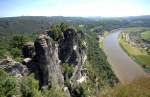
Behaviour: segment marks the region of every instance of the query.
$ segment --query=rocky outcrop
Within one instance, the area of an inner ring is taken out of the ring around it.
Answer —
[[[73,29],[69,28],[71,29],[67,29],[64,33],[64,35],[62,39],[60,39],[59,44],[59,58],[62,62],[63,63],[67,63],[71,65],[74,65],[74,71],[71,78],[70,77],[71,83],[73,86],[81,76],[81,72],[82,66],[84,63],[86,59],[85,49],[86,47],[85,41],[83,40],[84,38],[84,33],[82,32],[78,33]]]
[[[46,34],[40,34],[38,38],[35,40],[34,45],[31,43],[29,43],[24,46],[22,51],[25,57],[24,62],[28,66],[29,70],[30,70],[35,73],[36,78],[39,80],[40,84],[41,87],[45,86],[54,82],[57,83],[60,88],[63,89],[67,97],[69,97],[70,94],[68,90],[68,87],[64,85],[64,77],[69,79],[66,80],[70,80],[70,85],[73,86],[76,84],[79,79],[83,78],[82,75],[82,69],[84,62],[85,64],[86,56],[85,50],[86,48],[86,43],[84,40],[84,33],[82,32],[79,33],[71,27],[63,32],[63,34],[58,41],[54,41],[51,37]],[[68,64],[66,64],[74,66],[72,74],[69,78],[67,77],[62,73],[61,68],[62,66],[60,65],[66,63]]]
[[[63,87],[64,83],[63,74],[62,76],[61,69],[59,63],[60,61],[58,57],[58,44],[54,42],[51,38],[46,35],[40,35],[36,40],[34,44],[35,48],[35,55],[32,60],[31,66],[32,70],[36,73],[36,75],[40,82],[41,86],[48,85],[48,83],[52,83],[52,81],[59,82],[57,83],[61,86],[59,87]]]
[[[65,63],[77,65],[79,60],[81,59],[77,59],[78,57],[76,52],[75,52],[78,48],[78,43],[79,45],[77,34],[75,31],[76,30],[70,29],[69,29],[65,31],[64,34],[63,38],[59,41],[59,57],[63,64],[64,63]]]
[[[85,51],[86,47],[86,43],[84,40],[84,33],[80,31],[81,32],[77,32],[75,29],[71,28],[67,28],[59,31],[62,31],[58,33],[52,32],[54,34],[61,34],[58,38],[57,40],[52,39],[46,32],[42,34],[40,34],[34,42],[29,42],[24,45],[22,49],[22,53],[24,56],[22,63],[17,62],[12,60],[12,59],[1,60],[0,63],[0,68],[1,68],[8,72],[8,73],[17,77],[21,77],[34,72],[36,79],[40,80],[39,81],[40,87],[42,89],[48,85],[50,87],[56,84],[57,84],[58,88],[64,90],[66,97],[70,97],[70,93],[72,90],[76,83],[81,83],[86,81],[86,76],[82,76],[82,69],[86,59],[86,55]],[[63,69],[62,70],[64,63],[67,69],[70,65],[71,69],[72,70],[67,71],[67,70],[62,71]],[[64,85],[64,80],[71,82]],[[70,76],[64,74],[63,76],[64,71],[68,73],[69,75]]]
[[[30,42],[26,43],[23,47],[22,52],[25,58],[32,58],[35,54],[35,50],[34,43],[33,42]]]
[[[24,65],[21,63],[15,61],[10,58],[8,58],[6,59],[0,60],[0,68],[4,70],[11,75],[16,76],[14,77],[20,78],[27,75],[28,73],[28,68]]]

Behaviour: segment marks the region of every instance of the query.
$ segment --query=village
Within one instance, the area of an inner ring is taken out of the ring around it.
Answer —
[[[130,43],[131,45],[138,48],[142,48],[146,50],[146,51],[150,56],[150,40],[148,39],[143,39],[141,36],[142,33],[140,32],[134,32],[132,33],[123,33],[123,36],[126,42]]]

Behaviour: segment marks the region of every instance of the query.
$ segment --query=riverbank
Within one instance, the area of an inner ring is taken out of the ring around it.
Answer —
[[[140,48],[137,47],[132,45],[131,43],[127,42],[125,38],[127,38],[123,36],[123,33],[121,33],[119,37],[119,42],[124,51],[128,54],[128,57],[129,55],[132,59],[133,60],[138,64],[139,64],[143,67],[146,72],[150,72],[150,55],[148,55],[146,51],[144,49]],[[123,31],[125,33],[126,33],[124,29]]]
[[[106,31],[102,33],[104,33],[104,35],[103,36],[99,35],[98,38],[99,36],[99,45],[102,50],[103,50],[104,44],[104,38],[110,33]]]
[[[109,34],[109,35],[104,38],[104,45],[103,49],[107,57],[107,59],[112,68],[115,73],[115,75],[119,78],[120,82],[124,84],[124,83],[128,83],[136,79],[140,78],[144,76],[148,76],[147,75],[144,70],[129,57],[120,46],[119,41],[118,43],[118,38],[120,33],[119,29],[118,31],[113,32]]]

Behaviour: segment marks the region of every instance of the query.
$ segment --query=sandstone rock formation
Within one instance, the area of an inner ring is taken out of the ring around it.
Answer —
[[[58,44],[54,42],[51,38],[46,35],[40,35],[36,40],[34,44],[35,48],[35,55],[32,60],[32,64],[31,65],[33,66],[32,69],[36,74],[36,75],[38,78],[40,82],[41,86],[47,85],[53,81],[58,82],[58,83],[62,88],[64,84],[63,74],[62,76],[60,65],[59,64],[60,60],[58,58]]]
[[[25,44],[22,50],[22,52],[25,58],[31,58],[35,55],[35,51],[34,44],[33,42],[29,42]]]
[[[14,77],[20,78],[27,75],[28,73],[28,68],[24,65],[21,63],[15,61],[10,58],[5,59],[1,60],[0,61],[0,69],[3,69],[4,70],[11,75],[16,76]]]
[[[60,40],[59,45],[59,57],[62,62],[63,63],[67,63],[73,65],[74,65],[75,69],[74,67],[74,71],[72,75],[71,80],[72,81],[71,84],[73,85],[77,80],[78,79],[81,77],[81,70],[82,66],[84,63],[86,58],[84,57],[86,57],[85,50],[85,45],[83,45],[84,43],[81,39],[85,38],[84,37],[84,33],[80,32],[82,33],[77,33],[75,30],[70,28],[71,29],[67,29],[64,33],[64,37]]]
[[[40,84],[41,87],[45,86],[54,82],[58,84],[58,86],[62,89],[64,89],[66,96],[69,97],[70,93],[69,95],[68,87],[64,85],[64,79],[66,76],[67,75],[63,75],[61,67],[62,64],[67,63],[68,65],[72,65],[74,68],[71,77],[69,77],[70,83],[71,86],[75,86],[77,82],[82,76],[81,71],[82,73],[82,67],[85,62],[86,58],[86,54],[85,51],[86,47],[86,43],[84,40],[84,33],[80,32],[81,33],[77,33],[77,31],[72,28],[69,28],[63,32],[63,36],[57,41],[54,41],[51,37],[46,34],[40,34],[38,38],[35,40],[34,45],[31,43],[29,43],[24,46],[23,51],[24,57],[27,59],[24,59],[24,63],[26,63],[29,69],[30,70],[35,73],[36,78],[39,80]]]
[[[22,63],[17,62],[11,59],[0,60],[0,67],[10,74],[20,78],[21,77],[28,74],[33,73],[35,74],[36,79],[40,80],[39,81],[40,87],[41,89],[48,85],[50,85],[50,86],[54,83],[62,90],[64,90],[66,97],[70,97],[70,92],[72,91],[67,89],[69,88],[70,89],[74,86],[80,81],[80,83],[84,82],[86,80],[85,76],[82,76],[82,69],[84,62],[85,64],[86,56],[85,50],[86,48],[86,43],[84,39],[84,33],[82,32],[78,32],[74,29],[72,28],[68,28],[61,32],[63,33],[59,32],[63,35],[59,37],[59,39],[54,41],[47,33],[40,34],[34,42],[29,42],[24,45],[22,49],[22,53],[24,56]],[[62,64],[64,64],[73,67],[73,71],[67,79],[67,82],[69,79],[69,86],[63,83],[67,75],[63,74]]]

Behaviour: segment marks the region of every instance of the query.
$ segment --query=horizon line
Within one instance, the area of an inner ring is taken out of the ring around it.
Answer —
[[[59,15],[50,15],[52,16],[43,15],[39,16],[41,15],[27,15],[13,16],[3,16],[1,17],[0,15],[0,18],[5,18],[18,17],[76,17],[89,18],[101,17],[102,18],[118,18],[131,17],[145,16],[150,16],[150,14],[146,14],[148,15],[135,15],[121,16],[101,16],[99,15],[95,16],[97,15],[93,16],[73,16]]]

